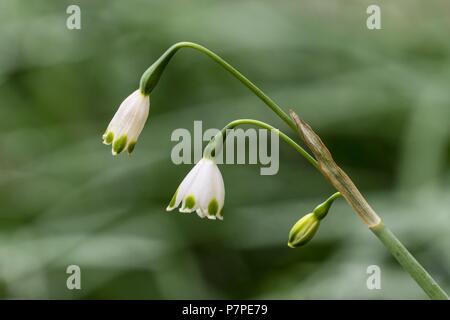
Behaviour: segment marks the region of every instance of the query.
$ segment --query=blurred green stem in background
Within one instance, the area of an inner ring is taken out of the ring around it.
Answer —
[[[179,42],[170,47],[162,56],[145,71],[140,80],[140,90],[147,95],[154,89],[167,65],[178,50],[183,47],[195,49],[211,58],[225,69],[256,95],[284,121],[295,133],[299,132],[314,154],[316,159],[286,135],[270,125],[256,120],[246,119],[237,120],[230,123],[221,131],[222,136],[226,130],[241,124],[253,124],[277,132],[280,137],[293,147],[315,167],[318,171],[323,173],[330,181],[332,185],[336,187],[336,183],[340,186],[338,190],[364,222],[375,234],[402,266],[428,295],[431,299],[449,299],[444,291],[412,255],[401,243],[390,230],[385,227],[382,221],[370,206],[350,179],[333,161],[331,154],[319,138],[305,122],[296,117],[295,113],[291,112],[291,116],[295,116],[293,120],[267,95],[248,79],[232,66],[216,54],[203,46],[190,42]],[[207,156],[212,156],[216,142],[213,138],[204,151]],[[328,168],[328,172],[323,171]]]

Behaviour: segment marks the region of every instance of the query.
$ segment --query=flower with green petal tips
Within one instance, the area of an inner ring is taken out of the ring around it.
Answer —
[[[217,165],[213,159],[206,158],[202,158],[191,170],[184,179],[175,193],[166,211],[171,211],[181,205],[179,212],[196,212],[202,218],[206,217],[210,219],[223,219],[221,214],[224,204],[225,189],[223,179],[219,169]]]
[[[117,155],[126,149],[130,155],[133,152],[135,145],[148,117],[150,106],[150,100],[148,95],[144,95],[140,90],[136,90],[122,102],[103,136],[103,143],[108,145],[112,143],[112,154]]]

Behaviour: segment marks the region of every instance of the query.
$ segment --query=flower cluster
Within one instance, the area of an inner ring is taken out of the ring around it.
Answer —
[[[224,204],[225,191],[223,179],[219,169],[213,158],[205,157],[198,162],[184,179],[180,185],[167,208],[170,211],[181,205],[179,212],[196,212],[201,218],[218,219],[223,220],[222,211]],[[149,95],[143,94],[140,90],[136,90],[122,102],[103,136],[103,143],[108,145],[112,144],[112,154],[116,155],[126,150],[131,154],[148,117],[150,105]]]

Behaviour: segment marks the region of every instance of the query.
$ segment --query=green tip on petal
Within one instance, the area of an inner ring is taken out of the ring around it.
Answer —
[[[126,145],[127,141],[127,136],[125,135],[123,135],[113,143],[113,152],[114,154],[118,154],[122,152],[124,149]]]
[[[131,154],[134,150],[136,143],[136,141],[133,141],[129,143],[127,149],[128,153]]]
[[[103,143],[108,145],[111,144],[114,138],[114,133],[110,131],[110,132],[105,133],[103,136]]]
[[[168,208],[167,206],[166,210],[169,211],[173,210],[176,202],[177,192],[178,194],[178,189],[177,189],[170,202]]]
[[[212,216],[215,216],[218,211],[219,207],[219,205],[216,199],[214,197],[210,202],[208,206],[208,214]]]
[[[185,207],[189,209],[195,208],[194,207],[196,202],[194,197],[193,195],[189,195],[185,200]]]

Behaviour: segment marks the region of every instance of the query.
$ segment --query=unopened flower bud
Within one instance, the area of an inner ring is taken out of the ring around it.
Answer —
[[[292,228],[289,235],[288,246],[294,248],[304,245],[312,239],[317,231],[320,225],[320,221],[326,216],[331,206],[335,199],[342,195],[338,192],[337,192],[331,196],[324,202],[316,207],[313,212],[306,215],[299,220],[297,222]]]
[[[311,240],[319,228],[320,222],[316,215],[313,213],[309,213],[300,219],[292,228],[289,235],[288,246],[294,248],[304,245]]]

